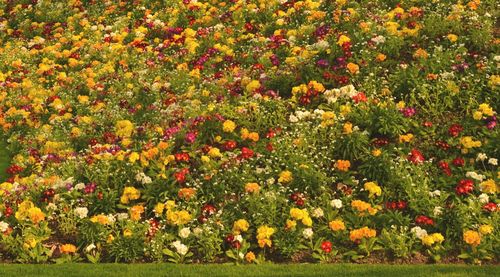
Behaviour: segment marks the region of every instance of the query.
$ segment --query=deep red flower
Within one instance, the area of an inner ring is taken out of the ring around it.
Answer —
[[[449,135],[453,137],[457,137],[463,129],[463,127],[459,124],[453,124],[449,127],[448,131]]]
[[[240,156],[239,157],[243,159],[248,159],[254,156],[254,151],[246,147],[242,147]]]
[[[466,179],[461,179],[455,189],[456,193],[459,195],[465,195],[469,194],[473,191],[474,187],[474,184],[472,180]]]
[[[465,160],[464,159],[460,157],[456,157],[452,162],[454,166],[461,167],[463,167],[465,163]]]
[[[332,249],[332,243],[329,241],[323,241],[321,245],[321,249],[326,253],[330,253]]]
[[[421,215],[417,217],[415,221],[416,221],[417,224],[422,225],[434,225],[434,221],[430,218],[424,215]]]
[[[495,212],[497,209],[497,205],[495,203],[491,202],[486,204],[482,207],[482,208],[487,211],[491,212]]]
[[[418,150],[414,148],[414,150],[413,148],[407,158],[407,159],[414,164],[422,164],[425,159],[422,153]]]

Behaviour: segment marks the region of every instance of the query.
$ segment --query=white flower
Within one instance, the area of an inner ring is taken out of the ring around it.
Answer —
[[[333,208],[337,208],[338,209],[342,208],[343,205],[341,200],[339,199],[335,199],[331,201],[330,204]]]
[[[85,249],[85,253],[86,251],[87,253],[91,251],[96,248],[96,245],[92,243],[93,244],[88,245]]]
[[[441,195],[441,194],[440,190],[436,190],[434,191],[429,193],[430,196],[432,197],[436,197]]]
[[[53,203],[49,203],[46,208],[48,210],[54,211],[57,210],[57,205],[56,205]]]
[[[438,216],[442,214],[442,212],[443,208],[438,206],[436,206],[433,211],[434,216]]]
[[[268,185],[271,185],[275,183],[275,179],[271,177],[272,178],[267,179],[266,182]]]
[[[2,232],[2,233],[6,231],[7,231],[7,230],[9,226],[9,224],[3,221],[0,221],[0,232]]]
[[[111,214],[110,213],[107,217],[110,224],[112,224],[116,222],[116,218]]]
[[[88,215],[88,209],[85,207],[76,207],[74,211],[75,215],[76,215],[81,219],[86,218]]]
[[[480,203],[485,204],[489,202],[489,196],[487,194],[483,193],[481,194],[480,194],[478,198]]]
[[[302,234],[305,239],[309,239],[312,238],[312,237],[314,233],[312,229],[313,228],[307,228],[303,230]]]
[[[243,242],[243,237],[240,235],[238,235],[234,237],[234,240],[240,242],[240,243]]]
[[[481,182],[482,181],[486,178],[485,176],[481,174],[477,174],[476,172],[467,172],[466,174],[466,178],[467,177],[477,180]]]
[[[312,215],[313,217],[318,218],[323,217],[324,215],[324,213],[322,209],[321,208],[317,208],[313,210]]]
[[[186,227],[184,228],[183,228],[179,231],[179,235],[181,238],[185,238],[190,237],[188,236],[192,233],[191,232],[190,228]]]
[[[495,158],[490,158],[488,161],[489,164],[497,166],[495,165],[498,165],[498,160]]]
[[[203,233],[203,229],[199,227],[195,227],[193,230],[193,234],[196,236],[198,236],[202,234]]]
[[[118,213],[117,215],[117,219],[120,221],[128,219],[129,217],[128,213]]]
[[[79,190],[83,190],[85,188],[85,184],[83,183],[79,183],[75,185],[74,188],[74,189]]]
[[[291,123],[295,123],[299,121],[299,120],[295,115],[291,114],[289,117],[289,120]]]
[[[173,241],[172,246],[177,249],[176,250],[177,253],[183,256],[188,253],[188,247],[180,242],[179,240],[178,240],[174,242]]]
[[[486,154],[484,153],[479,153],[476,158],[476,161],[483,161],[487,159],[488,158]]]
[[[411,232],[415,234],[417,238],[421,239],[426,236],[427,236],[427,232],[426,230],[421,228],[421,227],[416,226],[411,229]]]

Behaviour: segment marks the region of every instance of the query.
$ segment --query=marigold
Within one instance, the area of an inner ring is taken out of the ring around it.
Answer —
[[[223,124],[223,131],[229,133],[233,132],[235,130],[236,126],[235,122],[234,122],[230,120],[226,120]]]
[[[254,260],[255,262],[256,257],[254,253],[251,251],[249,251],[245,256],[245,260],[249,263],[253,262]]]
[[[249,224],[247,220],[243,219],[239,219],[233,223],[233,233],[236,235],[240,234],[242,232],[246,232],[249,228]]]
[[[490,225],[481,225],[478,230],[482,235],[487,235],[492,233],[494,228]]]
[[[260,186],[256,183],[250,182],[252,183],[247,183],[245,186],[245,191],[249,193],[258,193],[260,190]]]
[[[285,170],[286,171],[282,171],[279,175],[278,182],[284,184],[289,183],[293,180],[293,176],[291,171]]]
[[[336,164],[335,162],[335,167],[340,171],[344,171],[344,172],[348,171],[351,165],[350,161],[348,160],[337,160]]]
[[[479,233],[475,231],[471,230],[468,230],[463,233],[463,240],[468,244],[475,247],[476,246],[478,246],[481,242],[481,237]]]
[[[350,231],[350,235],[349,236],[350,240],[354,242],[359,243],[360,240],[364,238],[368,238],[375,237],[376,235],[376,230],[368,228],[366,226],[359,229],[357,229]]]
[[[364,184],[364,189],[368,191],[369,193],[369,197],[371,198],[375,196],[380,196],[382,192],[381,187],[379,186],[374,182],[368,182]]]
[[[329,226],[332,231],[341,231],[346,229],[345,226],[344,222],[340,219],[338,219],[329,222]]]
[[[75,253],[77,249],[75,245],[71,244],[63,244],[65,245],[61,245],[60,248],[61,253],[66,254],[71,254]]]

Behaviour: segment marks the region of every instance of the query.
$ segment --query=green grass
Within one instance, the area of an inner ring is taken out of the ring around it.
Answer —
[[[10,160],[10,156],[6,148],[7,145],[4,139],[0,133],[0,183],[6,180],[8,177],[5,171],[6,169],[9,165]]]
[[[100,264],[96,265],[88,264],[39,265],[1,264],[0,269],[0,276],[121,276],[236,276],[240,277],[245,276],[382,276],[386,277],[395,276],[495,276],[499,268],[495,266],[440,265],[362,265],[346,264],[324,265],[303,264],[285,265],[249,265],[245,266],[223,265],[184,265],[162,264]]]

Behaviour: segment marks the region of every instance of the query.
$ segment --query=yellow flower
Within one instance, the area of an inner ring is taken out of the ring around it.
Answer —
[[[106,225],[110,223],[108,218],[107,216],[103,214],[93,216],[90,220],[94,223],[98,223],[102,225]]]
[[[256,237],[258,241],[259,247],[263,248],[266,246],[271,247],[272,245],[272,241],[270,240],[271,236],[275,233],[275,229],[266,225],[262,225],[264,226],[260,226],[257,230],[257,235]]]
[[[117,136],[127,138],[131,136],[133,132],[134,128],[134,126],[132,122],[128,120],[120,120],[119,122],[118,120],[115,126],[115,131]]]
[[[369,196],[370,198],[374,196],[380,196],[382,192],[380,186],[379,186],[374,182],[368,182],[364,184],[364,189],[368,191],[369,191]]]
[[[213,158],[218,158],[222,157],[222,155],[220,151],[221,150],[215,147],[213,147],[211,148],[210,149],[208,153],[209,156]]]
[[[332,231],[341,231],[346,229],[344,222],[340,219],[338,219],[329,222],[329,226]]]
[[[444,240],[444,238],[442,234],[440,233],[433,233],[431,236],[433,237],[434,241],[438,243],[442,243]]]
[[[463,241],[472,246],[478,246],[481,242],[481,237],[479,233],[475,231],[471,230],[468,230],[463,233]]]
[[[251,93],[255,91],[261,87],[260,82],[257,80],[253,80],[247,84],[246,87],[246,91]]]
[[[236,125],[233,121],[229,120],[226,120],[223,124],[223,131],[229,133],[230,133],[234,131],[236,127]]]
[[[297,224],[295,220],[293,220],[287,219],[285,228],[288,230],[295,228]]]
[[[140,191],[134,187],[125,187],[122,195],[120,200],[122,204],[128,204],[130,200],[135,200],[139,199],[140,195]]]
[[[344,35],[341,35],[338,39],[337,43],[339,46],[343,46],[344,44],[349,42],[351,41],[350,38]]]
[[[165,206],[165,204],[163,203],[157,203],[154,208],[154,211],[157,216],[161,215],[163,213]]]
[[[434,237],[430,235],[425,235],[427,236],[424,236],[421,240],[424,245],[429,246],[433,245],[435,242]]]
[[[399,138],[399,142],[402,143],[407,143],[412,141],[414,137],[414,135],[410,133],[405,135],[400,135]]]
[[[425,59],[428,58],[429,55],[428,55],[427,51],[423,50],[425,49],[420,48],[416,50],[413,56],[416,58],[421,58]]]
[[[456,42],[458,38],[458,36],[454,34],[448,34],[447,37],[450,42]]]
[[[293,176],[291,171],[285,170],[286,171],[282,171],[279,175],[278,182],[284,184],[289,183],[293,180]]]
[[[45,215],[41,210],[41,209],[37,207],[33,207],[28,210],[29,217],[31,221],[35,224],[37,224],[41,221],[45,220]]]
[[[498,191],[497,186],[494,180],[493,179],[489,179],[480,183],[479,186],[480,190],[485,193],[494,194]]]
[[[353,126],[352,123],[348,122],[346,122],[343,126],[343,133],[346,134],[351,134],[353,130],[352,131]]]
[[[242,232],[246,232],[249,228],[249,224],[247,220],[243,219],[238,219],[240,220],[235,221],[233,225],[233,233],[236,235],[241,233]]]
[[[381,151],[380,149],[376,149],[372,150],[372,155],[376,157],[380,156],[382,152]]]
[[[494,228],[490,225],[481,225],[478,230],[479,230],[479,232],[483,235],[487,235],[492,233]]]

